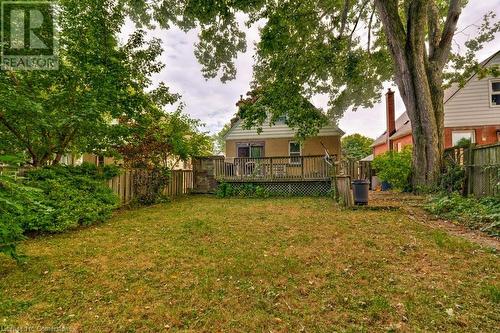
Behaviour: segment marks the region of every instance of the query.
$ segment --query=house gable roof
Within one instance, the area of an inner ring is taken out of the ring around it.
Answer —
[[[267,121],[262,127],[262,132],[258,133],[257,129],[244,129],[242,120],[238,119],[229,130],[224,137],[224,140],[242,140],[282,138],[293,138],[296,134],[296,130],[290,127],[283,122],[278,122],[272,125]],[[330,123],[320,129],[318,134],[315,136],[343,136],[345,133],[333,123]]]

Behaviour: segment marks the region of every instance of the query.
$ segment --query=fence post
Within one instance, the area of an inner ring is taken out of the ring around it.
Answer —
[[[466,172],[467,190],[467,194],[468,196],[472,194],[473,194],[473,177],[475,165],[475,161],[474,150],[476,148],[471,145],[468,149],[467,154]]]

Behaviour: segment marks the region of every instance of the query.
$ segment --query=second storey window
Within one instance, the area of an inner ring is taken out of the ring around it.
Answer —
[[[490,84],[491,105],[493,107],[500,107],[500,80],[492,80],[491,79]]]

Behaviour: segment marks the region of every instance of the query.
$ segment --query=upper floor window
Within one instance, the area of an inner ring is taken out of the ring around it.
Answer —
[[[490,83],[490,87],[491,105],[493,107],[500,107],[500,80],[491,80]]]

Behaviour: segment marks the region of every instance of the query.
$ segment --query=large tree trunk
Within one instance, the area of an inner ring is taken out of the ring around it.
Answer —
[[[439,20],[437,14],[437,8],[434,0],[416,0],[408,1],[408,8],[406,12],[406,21],[403,23],[399,14],[399,2],[395,0],[375,0],[375,4],[386,34],[389,48],[394,61],[395,69],[395,79],[412,124],[413,142],[413,185],[416,190],[432,187],[437,185],[441,169],[444,146],[444,92],[442,86],[442,73],[448,59],[451,46],[451,42],[460,13],[460,0],[451,0],[448,15],[443,30],[439,29]],[[426,37],[429,39],[429,52],[426,46]],[[428,30],[429,36],[425,36]]]

